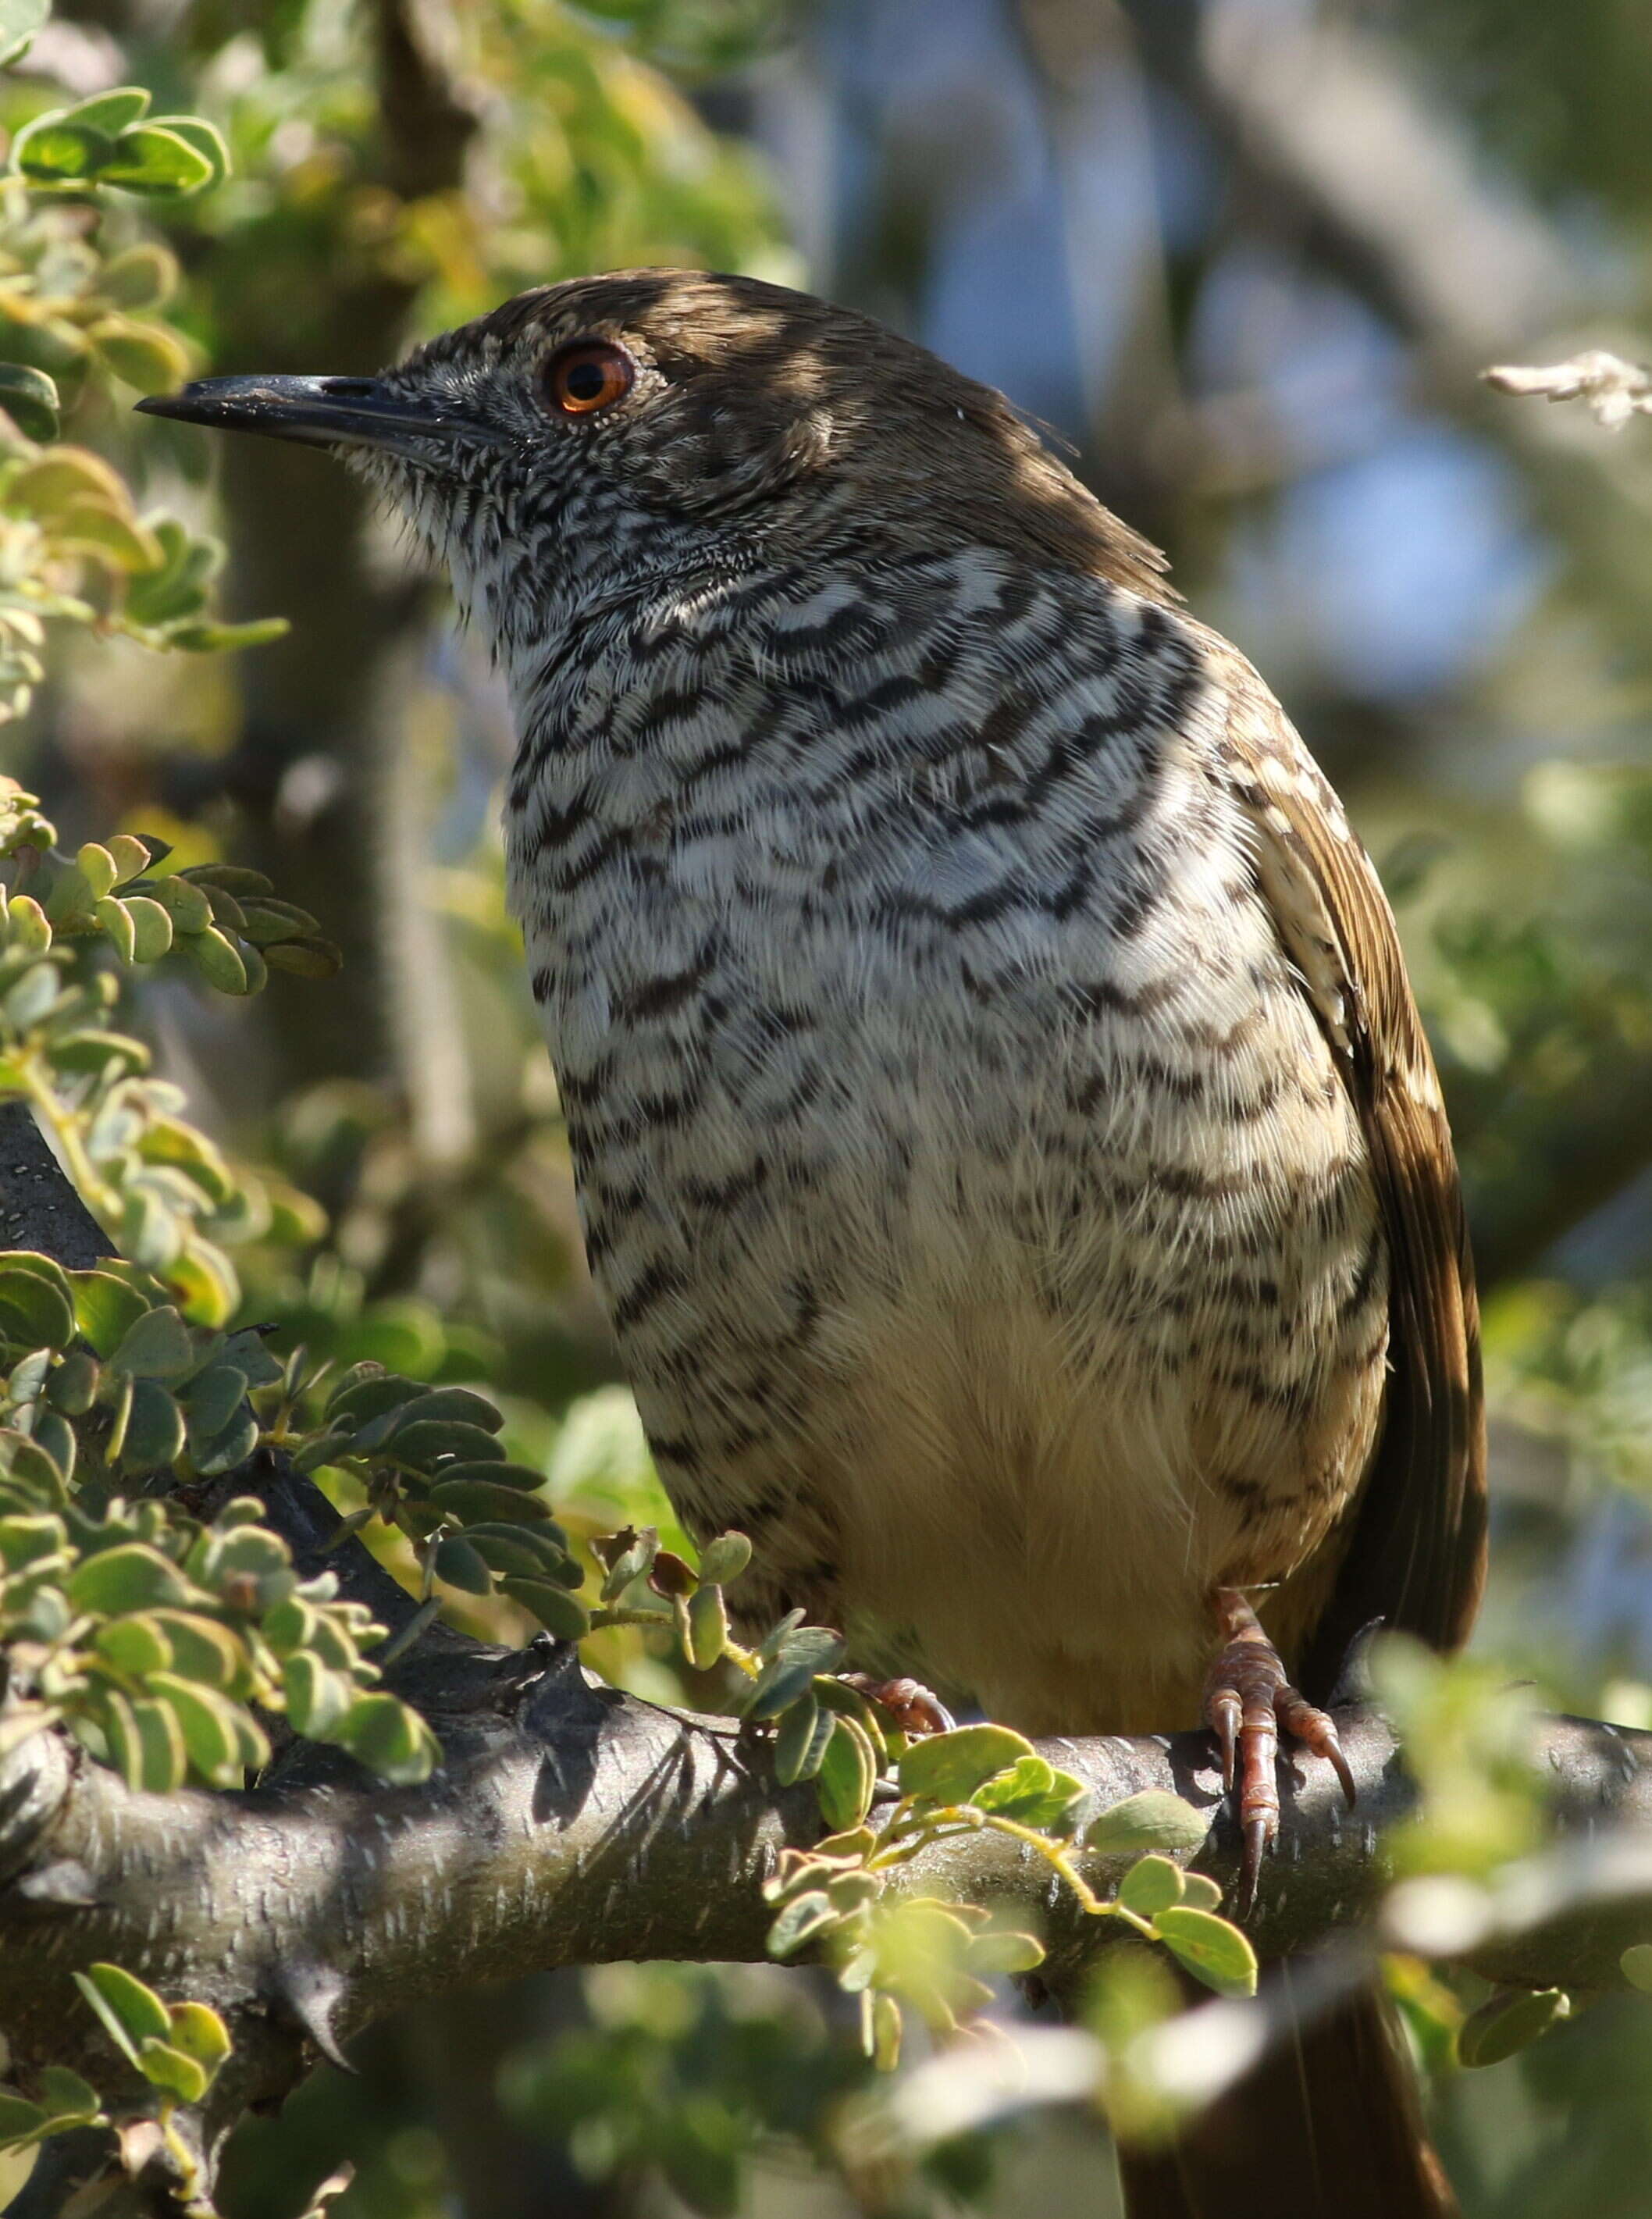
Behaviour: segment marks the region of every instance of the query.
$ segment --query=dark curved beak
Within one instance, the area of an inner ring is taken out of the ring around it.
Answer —
[[[256,375],[208,379],[187,384],[176,394],[146,397],[135,405],[139,411],[208,426],[325,446],[365,445],[415,455],[428,454],[430,443],[508,444],[507,436],[472,417],[409,401],[377,379],[320,376]]]

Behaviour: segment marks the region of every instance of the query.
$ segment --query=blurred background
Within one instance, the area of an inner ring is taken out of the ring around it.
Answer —
[[[7,84],[8,121],[134,78],[227,132],[236,175],[170,224],[184,282],[176,317],[211,369],[361,372],[528,284],[629,264],[700,263],[806,286],[875,314],[997,386],[1065,444],[1101,496],[1170,552],[1183,593],[1260,666],[1343,792],[1395,901],[1463,1153],[1487,1314],[1495,1492],[1494,1584],[1476,1650],[1566,1707],[1652,1725],[1652,430],[1490,393],[1485,364],[1560,359],[1586,344],[1652,352],[1652,31],[1643,0],[69,0]],[[281,978],[245,1006],[168,983],[146,990],[141,1019],[208,1128],[264,1172],[269,1207],[240,1228],[246,1312],[342,1358],[491,1383],[578,1528],[668,1517],[581,1271],[562,1132],[503,896],[496,800],[511,740],[494,679],[347,476],[319,457],[114,416],[76,429],[228,549],[227,612],[291,619],[285,641],[215,660],[83,645],[0,738],[0,761],[40,792],[67,843],[127,828],[264,868],[346,951],[332,985]],[[864,2077],[838,2003],[807,1977],[769,1969],[605,1968],[450,2000],[364,2039],[357,2081],[324,2069],[280,2121],[244,2129],[224,2191],[234,2219],[291,2219],[341,2158],[357,2168],[337,2219],[666,2219],[686,2210],[819,2218],[972,2209],[1099,2219],[1115,2209],[1101,2128],[1081,2112],[1038,2112],[904,2169],[848,2161],[838,2123]],[[1471,2219],[1642,2213],[1652,2150],[1652,2012],[1612,2000],[1503,2067],[1437,2077],[1438,2129]],[[663,1664],[616,1633],[604,1667],[644,1693],[680,1693]],[[1420,1982],[1423,2047],[1476,1992]]]

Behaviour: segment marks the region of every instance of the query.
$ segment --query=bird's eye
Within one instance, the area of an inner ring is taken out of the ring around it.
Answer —
[[[565,416],[588,416],[612,407],[630,390],[636,370],[630,356],[619,345],[605,342],[583,342],[562,348],[553,358],[547,371],[547,389],[553,410]]]

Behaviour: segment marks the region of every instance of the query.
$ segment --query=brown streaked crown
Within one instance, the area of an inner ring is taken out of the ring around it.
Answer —
[[[1107,578],[1158,601],[1174,600],[1162,555],[1096,501],[1000,395],[866,316],[747,277],[660,269],[611,273],[530,291],[419,351],[394,376],[403,383],[448,365],[535,357],[544,362],[580,339],[617,341],[636,357],[642,374],[603,432],[611,467],[644,499],[709,519],[763,507],[769,532],[786,528],[772,503],[817,518],[821,494],[850,491],[860,523],[902,541],[969,542]]]

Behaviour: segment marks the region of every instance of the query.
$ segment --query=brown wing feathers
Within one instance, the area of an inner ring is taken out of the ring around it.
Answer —
[[[1301,1669],[1305,1686],[1323,1694],[1355,1636],[1374,1619],[1449,1650],[1465,1638],[1481,1598],[1485,1560],[1485,1452],[1477,1303],[1456,1165],[1433,1065],[1407,977],[1393,917],[1369,860],[1348,828],[1337,799],[1255,674],[1222,643],[1219,674],[1229,687],[1228,756],[1234,785],[1257,826],[1257,873],[1288,949],[1345,1067],[1369,1146],[1384,1210],[1392,1277],[1389,1378],[1383,1437],[1353,1516],[1355,1523],[1332,1595]]]

